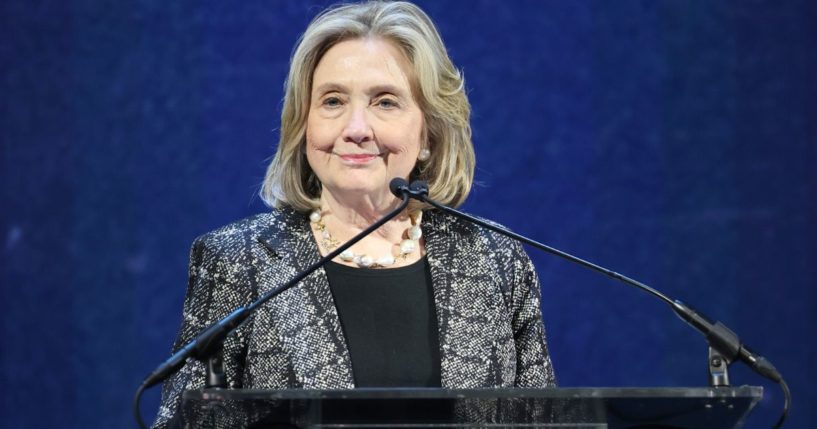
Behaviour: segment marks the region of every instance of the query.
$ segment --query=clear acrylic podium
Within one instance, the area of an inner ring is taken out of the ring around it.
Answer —
[[[183,394],[182,419],[184,428],[498,428],[709,428],[741,428],[749,412],[762,396],[762,387],[742,386],[738,387],[662,388],[563,388],[541,389],[472,389],[468,390],[420,389],[290,390],[248,390],[208,389],[187,391]]]

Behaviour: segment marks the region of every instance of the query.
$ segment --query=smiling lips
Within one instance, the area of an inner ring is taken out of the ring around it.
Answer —
[[[338,154],[339,157],[344,161],[355,164],[364,164],[369,162],[380,156],[377,154]]]

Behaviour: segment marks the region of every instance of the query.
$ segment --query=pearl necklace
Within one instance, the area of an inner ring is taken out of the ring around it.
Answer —
[[[346,262],[352,262],[363,268],[384,268],[393,265],[397,259],[404,260],[419,248],[419,240],[422,236],[422,231],[420,225],[422,211],[409,216],[411,220],[412,226],[407,229],[405,234],[406,238],[401,241],[399,245],[399,253],[396,259],[392,254],[375,259],[367,254],[356,254],[351,249],[347,249],[339,255],[340,259]],[[320,233],[321,240],[319,244],[328,252],[330,252],[342,243],[333,238],[326,227],[319,209],[315,209],[309,216],[311,222]]]

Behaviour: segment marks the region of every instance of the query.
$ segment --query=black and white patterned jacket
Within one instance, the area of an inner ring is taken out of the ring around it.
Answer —
[[[443,388],[542,387],[555,385],[555,377],[547,350],[540,310],[540,290],[538,278],[531,261],[518,243],[480,227],[433,211],[426,211],[422,219],[428,261],[432,279],[441,351],[441,380]],[[224,362],[228,384],[234,388],[273,389],[295,388],[318,389],[352,389],[354,384],[349,354],[325,272],[320,269],[289,290],[276,297],[225,341]],[[263,293],[284,283],[321,257],[309,227],[308,215],[285,208],[238,221],[199,237],[192,246],[182,325],[173,349],[177,350],[202,330],[240,306],[245,306]],[[190,360],[181,370],[164,383],[159,414],[154,426],[163,427],[176,411],[184,390],[201,388],[204,384],[204,364]]]

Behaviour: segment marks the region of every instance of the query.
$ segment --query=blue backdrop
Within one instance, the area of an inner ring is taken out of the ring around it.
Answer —
[[[739,332],[746,343],[771,359],[789,380],[794,397],[790,427],[817,427],[814,393],[817,261],[817,172],[817,6],[812,1],[627,1],[419,2],[438,24],[454,62],[464,70],[472,107],[478,185],[465,209],[643,281],[696,306]],[[2,162],[0,341],[0,426],[39,428],[134,427],[129,402],[142,377],[166,357],[180,321],[189,246],[194,237],[223,224],[266,209],[255,195],[276,142],[283,82],[291,49],[308,22],[326,4],[295,1],[194,2],[9,0],[0,4],[0,127]],[[548,256],[531,252],[543,282],[543,312],[559,382],[565,386],[702,386],[706,384],[706,343],[663,305],[647,295]],[[733,383],[767,387],[749,427],[768,427],[783,406],[780,391],[737,363],[732,372]],[[158,388],[145,397],[144,412],[152,419],[158,403]]]

